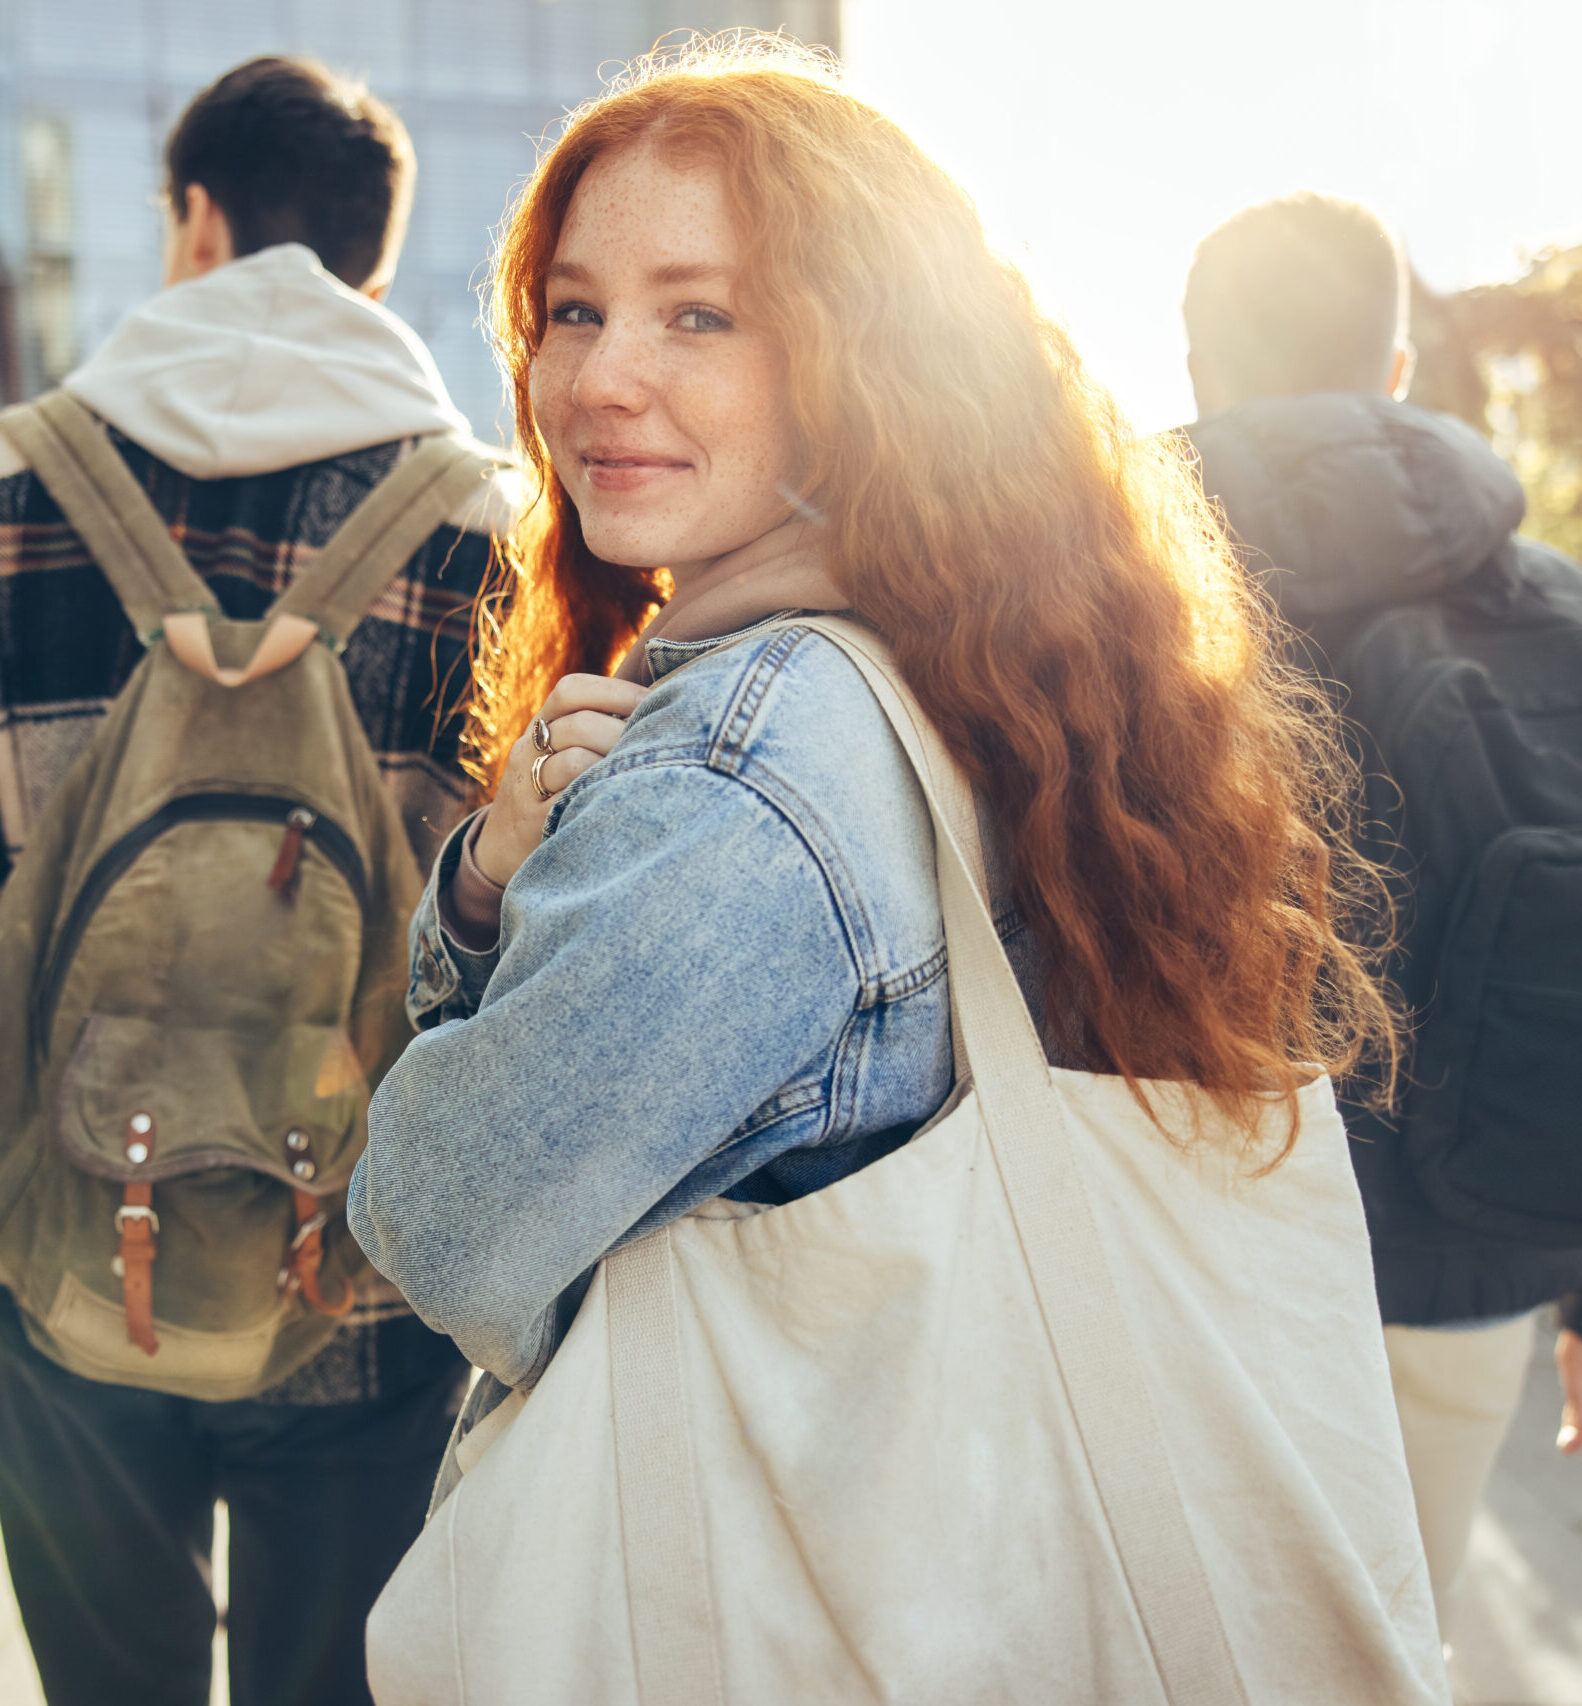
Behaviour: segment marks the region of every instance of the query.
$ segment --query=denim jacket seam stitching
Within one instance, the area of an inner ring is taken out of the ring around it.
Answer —
[[[596,783],[600,778],[630,773],[636,770],[661,765],[691,766],[709,768],[706,749],[694,741],[644,749],[620,756],[610,755],[573,780],[560,794],[562,800],[574,790],[582,791],[585,784]]]
[[[865,1010],[882,1001],[888,979],[878,969],[877,934],[855,881],[812,803],[772,768],[759,761],[750,769],[734,769],[723,772],[758,796],[790,825],[819,867],[848,940],[848,949],[859,981],[857,1008]],[[787,809],[789,803],[805,815],[805,820]],[[860,936],[850,920],[853,914],[860,927]],[[783,793],[784,801],[775,799],[775,791]],[[818,840],[810,832],[816,827]]]
[[[776,629],[776,616],[788,615],[787,611],[753,622],[735,633],[708,640],[686,642],[661,639],[650,643],[658,647],[671,649],[684,655],[677,667],[698,661],[716,651],[722,652],[736,649],[753,640],[769,637]],[[665,674],[655,678],[654,685],[661,683],[674,670],[666,670]]]
[[[711,766],[733,774],[737,773],[746,757],[746,749],[754,721],[774,678],[806,629],[794,627],[776,633],[768,646],[748,663],[710,742],[708,755]]]
[[[894,978],[881,981],[880,991],[882,999],[892,1001],[906,999],[931,987],[948,971],[948,952],[943,944],[924,960]]]
[[[442,918],[439,918],[437,932],[439,940],[437,947],[431,940],[429,945],[436,961],[445,967],[459,980],[464,967],[480,971],[495,949],[471,949],[459,942],[451,935]]]
[[[859,1008],[866,1010],[889,999],[898,999],[925,988],[945,971],[948,957],[943,946],[926,959],[893,975],[877,970],[877,935],[858,888],[834,849],[834,842],[812,804],[777,772],[749,753],[751,727],[771,684],[797,647],[814,635],[806,624],[795,624],[773,633],[771,643],[748,662],[711,739],[704,744],[702,761],[706,767],[748,785],[787,820],[816,860],[825,867],[825,879],[843,921],[849,909],[861,920],[866,957],[857,952],[854,938],[851,952],[859,974]],[[691,743],[632,755],[620,769],[634,768],[645,762],[697,762],[698,748]],[[753,771],[759,770],[800,809],[819,832],[820,848],[805,825],[775,800],[774,792],[758,783]],[[1003,943],[1027,927],[1011,906],[994,914],[997,935]],[[829,868],[837,869],[849,881],[844,889],[834,881]]]
[[[803,622],[782,629],[746,672],[710,752],[710,763],[755,789],[774,806],[774,793],[757,784],[751,772],[755,762],[747,750],[751,724],[771,682],[796,649],[813,636],[813,630]],[[930,963],[908,968],[893,978],[879,969],[878,934],[862,900],[860,888],[835,852],[835,843],[812,803],[773,769],[758,760],[755,765],[802,810],[828,850],[827,865],[838,869],[848,881],[843,891],[828,874],[826,879],[843,915],[849,909],[861,921],[866,958],[858,954],[854,937],[852,954],[859,971],[859,1010],[869,1010],[889,998],[889,990],[904,986]],[[726,730],[741,717],[750,690],[753,703],[739,737],[733,740],[731,761],[724,763]],[[807,828],[780,806],[776,806],[794,825],[814,856],[821,857]]]
[[[706,754],[695,742],[642,750],[620,757],[608,756],[572,780],[555,798],[545,822],[542,838],[547,838],[556,831],[570,801],[579,797],[602,778],[630,773],[639,769],[661,765],[700,765],[707,768]]]
[[[703,768],[744,788],[786,824],[808,855],[820,877],[834,918],[844,941],[857,985],[857,1008],[866,1010],[882,999],[885,980],[877,974],[869,976],[868,964],[857,948],[857,937],[849,916],[847,895],[858,912],[868,946],[875,940],[872,925],[862,907],[856,884],[826,836],[824,848],[814,842],[807,827],[752,776],[713,765],[690,744],[672,750],[675,755],[666,759],[653,752],[635,754],[618,768],[606,764],[599,766],[599,774],[606,775],[667,764],[677,767]],[[823,831],[822,821],[797,791],[782,783],[788,797],[805,811],[810,822]],[[592,770],[571,783],[557,802],[557,809],[569,794],[593,774]],[[774,771],[759,765],[764,774],[780,782]],[[838,868],[844,881],[837,883],[831,867]],[[548,824],[556,822],[553,811]]]
[[[998,936],[1003,944],[1018,935],[1026,932],[1028,927],[1026,921],[1017,910],[1013,902],[1004,906],[993,914],[993,922]]]
[[[705,1158],[705,1162],[717,1161],[739,1146],[759,1137],[776,1126],[809,1114],[822,1112],[819,1130],[805,1141],[792,1147],[799,1149],[823,1142],[831,1126],[827,1098],[821,1093],[805,1105],[783,1111],[750,1128],[743,1127],[736,1130]]]
[[[847,893],[859,912],[867,943],[874,941],[872,925],[862,908],[856,885],[835,850],[811,804],[767,766],[756,767],[784,789],[787,799],[805,811],[809,823],[818,828],[823,845],[816,844],[807,826],[754,777],[737,768],[727,768],[710,762],[708,756],[689,743],[680,747],[634,754],[618,766],[605,761],[597,770],[604,776],[667,764],[676,767],[704,768],[746,789],[785,823],[808,853],[822,879],[834,913],[841,926],[859,986],[859,1005],[870,1005],[883,981],[870,977],[865,961],[857,950],[848,916]],[[595,774],[592,770],[572,782],[561,796],[562,800]],[[844,882],[836,884],[830,867],[838,867]]]
[[[851,1012],[836,1041],[831,1069],[825,1136],[839,1123],[843,1126],[854,1125],[856,1117],[857,1093],[862,1059],[866,1052],[865,1043],[871,1029],[871,1016],[874,1008]]]
[[[895,973],[878,969],[878,935],[859,888],[815,806],[776,770],[748,754],[745,740],[726,741],[723,730],[738,720],[748,729],[770,682],[792,649],[812,635],[805,625],[777,631],[770,646],[748,666],[713,739],[705,743],[687,741],[611,757],[573,781],[560,796],[546,826],[546,835],[553,830],[567,801],[600,778],[661,766],[704,768],[744,786],[786,822],[818,868],[843,935],[858,983],[857,1010],[866,1011],[929,986],[947,967],[944,948]],[[751,698],[752,712],[741,709]]]
[[[758,1118],[761,1109],[733,1131],[707,1158],[713,1160],[734,1146],[785,1120],[827,1106],[828,1094],[826,1087],[827,1073],[822,1073],[815,1079],[805,1079],[793,1094],[784,1090],[777,1093],[768,1107],[773,1110]],[[828,1117],[826,1112],[825,1124],[827,1129]]]

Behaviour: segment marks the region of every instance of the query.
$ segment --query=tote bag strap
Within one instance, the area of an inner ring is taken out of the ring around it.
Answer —
[[[1133,1601],[1170,1706],[1246,1706],[1247,1694],[1193,1537],[1073,1145],[1066,1141],[1045,1054],[973,873],[982,866],[971,794],[877,636],[847,620],[798,618],[841,648],[872,690],[915,770],[931,811],[954,1010],[979,1104],[1051,1347]],[[718,1696],[718,1665],[680,1375],[680,1340],[668,1228],[617,1251],[608,1261],[617,1461],[642,1706],[682,1706]],[[634,1555],[633,1541],[679,1534],[645,1545]]]

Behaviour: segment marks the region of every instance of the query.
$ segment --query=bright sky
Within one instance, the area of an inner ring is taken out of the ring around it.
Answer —
[[[1365,200],[1400,230],[1421,274],[1440,290],[1513,274],[1523,255],[1554,241],[1582,241],[1582,149],[1577,139],[1582,0],[1028,0],[844,0],[848,87],[888,111],[975,196],[993,241],[1028,273],[1045,304],[1064,315],[1092,369],[1114,388],[1140,428],[1153,429],[1192,417],[1178,302],[1195,241],[1239,206],[1305,187]]]

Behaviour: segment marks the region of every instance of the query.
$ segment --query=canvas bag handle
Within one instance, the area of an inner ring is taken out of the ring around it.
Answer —
[[[1247,1694],[1175,1483],[1160,1426],[1073,1150],[1063,1141],[1045,1054],[973,873],[982,866],[971,793],[877,636],[844,619],[798,618],[841,648],[872,690],[909,758],[930,807],[956,1022],[1046,1330],[1133,1601],[1170,1706],[1246,1706]],[[688,1706],[722,1699],[693,1463],[689,1454],[670,1232],[666,1227],[607,1257],[617,1472],[641,1706]]]
[[[0,429],[25,457],[103,572],[144,645],[161,635],[183,665],[227,687],[239,686],[286,666],[320,636],[341,649],[358,621],[411,555],[500,461],[478,446],[450,436],[426,439],[360,502],[313,563],[272,606],[253,658],[241,669],[220,668],[215,660],[208,623],[222,614],[215,597],[171,537],[168,527],[92,412],[70,394],[59,390],[0,413]]]

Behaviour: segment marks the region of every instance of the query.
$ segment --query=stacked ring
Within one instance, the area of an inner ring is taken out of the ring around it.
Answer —
[[[541,802],[546,802],[551,799],[555,790],[545,788],[542,778],[542,769],[554,754],[552,749],[541,752],[532,764],[530,775],[533,786]]]
[[[547,756],[554,751],[548,724],[541,714],[534,717],[529,726],[529,732],[535,751]]]

